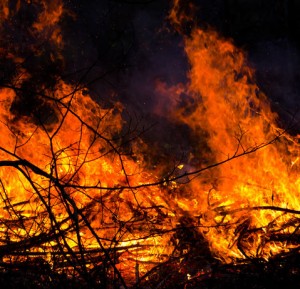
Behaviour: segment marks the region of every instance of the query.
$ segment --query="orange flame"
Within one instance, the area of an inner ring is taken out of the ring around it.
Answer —
[[[293,224],[299,209],[299,190],[298,171],[295,165],[298,158],[299,148],[296,137],[295,140],[275,124],[277,115],[271,111],[269,103],[264,94],[259,89],[255,83],[253,70],[248,66],[243,52],[235,47],[230,41],[222,39],[215,31],[196,28],[189,37],[185,37],[185,50],[191,66],[189,74],[190,81],[187,91],[194,101],[188,111],[192,113],[185,113],[186,107],[177,111],[174,116],[177,120],[188,124],[196,135],[206,131],[206,141],[210,149],[210,160],[223,165],[211,170],[211,174],[191,183],[190,191],[191,197],[197,199],[198,207],[190,207],[190,211],[199,216],[201,232],[209,240],[212,252],[223,261],[230,262],[237,259],[254,258],[268,258],[275,254],[284,252],[294,246],[277,240],[275,234],[297,234],[297,225]]]
[[[35,28],[38,32],[39,33],[48,34],[44,31],[46,30],[50,30],[48,32],[51,36],[51,40],[58,45],[62,46],[62,38],[60,30],[58,26],[60,20],[64,12],[62,0],[56,0],[52,1],[41,1],[40,3],[43,7],[42,13],[40,13],[37,22],[33,24],[33,28]]]
[[[2,220],[1,231],[1,243],[5,246],[9,242],[21,245],[27,239],[41,238],[43,234],[50,233],[54,228],[65,234],[45,242],[40,246],[36,246],[36,252],[45,253],[55,251],[60,241],[74,251],[82,247],[86,250],[104,250],[115,251],[120,255],[118,268],[130,280],[134,279],[131,274],[137,262],[140,263],[139,269],[141,274],[145,273],[158,262],[163,261],[172,252],[172,246],[167,246],[170,237],[168,233],[162,235],[158,233],[162,230],[170,230],[174,225],[171,220],[164,222],[164,219],[174,216],[163,196],[163,189],[143,187],[137,190],[132,187],[155,182],[155,177],[145,171],[139,162],[118,154],[114,146],[110,141],[113,135],[119,133],[122,126],[121,112],[122,108],[119,104],[112,110],[101,109],[89,96],[83,96],[81,91],[74,93],[74,89],[62,82],[57,87],[54,99],[64,99],[57,107],[60,117],[59,121],[51,126],[39,127],[24,119],[14,123],[10,122],[11,118],[8,109],[15,95],[13,89],[2,89],[0,95],[2,104],[0,132],[6,137],[0,140],[0,155],[1,205],[0,214]],[[76,233],[77,222],[81,231]],[[11,228],[7,222],[15,223]]]
[[[150,169],[141,152],[146,145],[140,140],[133,141],[134,154],[130,155],[125,151],[122,136],[124,124],[122,117],[123,106],[118,102],[113,109],[103,108],[80,88],[58,81],[53,89],[43,88],[43,104],[53,112],[38,124],[29,115],[17,117],[11,112],[11,106],[21,89],[23,83],[31,77],[25,69],[19,69],[13,81],[13,86],[0,89],[0,131],[2,136],[0,143],[0,245],[8,250],[3,260],[11,260],[10,253],[17,251],[26,255],[29,249],[44,256],[57,271],[72,266],[72,258],[79,262],[84,258],[90,268],[113,263],[113,268],[121,273],[123,278],[133,283],[137,269],[141,275],[173,255],[175,246],[172,234],[182,217],[187,215],[195,221],[194,225],[209,242],[211,250],[217,258],[227,262],[250,258],[268,258],[273,255],[290,249],[295,246],[279,239],[284,234],[298,234],[297,216],[299,212],[298,145],[294,139],[276,125],[277,115],[272,112],[267,99],[254,82],[254,72],[247,65],[244,53],[212,30],[194,29],[190,36],[185,38],[185,50],[191,66],[188,85],[179,84],[169,90],[164,84],[158,83],[157,91],[167,99],[170,92],[177,97],[169,102],[175,110],[170,117],[173,121],[187,124],[198,139],[199,155],[206,160],[192,172],[183,173],[179,177],[169,176],[162,183],[158,175],[162,168]],[[41,2],[44,9],[33,26],[33,34],[46,33],[57,48],[61,47],[59,21],[64,12],[61,0]],[[179,4],[177,0],[170,16],[176,25],[189,20],[188,16],[180,14]],[[193,98],[193,103],[182,107],[176,107],[183,92]],[[198,179],[181,186],[174,181],[191,175],[197,175]],[[3,19],[9,19],[8,1],[1,1],[2,9]],[[62,261],[58,255],[63,252],[68,259]],[[184,165],[178,164],[176,170],[184,170]],[[163,114],[158,105],[155,112]],[[14,58],[15,63],[21,63],[20,59]]]
[[[13,253],[17,258],[22,258],[22,254],[41,255],[52,265],[54,270],[63,271],[64,267],[73,269],[74,262],[79,266],[83,261],[90,269],[107,263],[114,267],[128,283],[134,281],[136,263],[141,276],[158,263],[166,260],[173,250],[170,244],[170,233],[175,224],[172,220],[174,213],[169,207],[162,187],[151,188],[148,184],[157,182],[158,178],[144,168],[143,157],[138,155],[128,156],[123,150],[122,138],[124,122],[122,118],[122,104],[116,103],[113,109],[105,109],[92,100],[83,88],[74,87],[59,80],[52,89],[41,87],[41,92],[27,91],[35,94],[49,110],[40,118],[33,120],[31,115],[15,115],[11,110],[12,105],[22,90],[22,84],[32,78],[25,69],[20,68],[11,85],[0,89],[0,130],[2,137],[0,141],[0,249],[5,247],[4,261],[11,262]],[[58,23],[64,11],[61,1],[41,2],[44,9],[33,26],[35,33],[57,35],[54,31],[59,31]],[[59,50],[61,42],[50,38]],[[15,63],[21,63],[20,59],[12,57]],[[66,260],[61,260],[63,254]],[[143,145],[140,140],[139,146]]]

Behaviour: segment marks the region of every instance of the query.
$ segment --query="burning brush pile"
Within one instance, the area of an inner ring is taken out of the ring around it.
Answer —
[[[61,25],[65,16],[77,18],[61,1],[0,1],[0,103],[0,279],[2,284],[22,288],[110,288],[222,288],[229,286],[236,288],[275,288],[288,282],[299,284],[300,207],[299,154],[298,137],[289,135],[287,129],[276,126],[277,114],[271,111],[268,100],[255,83],[253,70],[248,66],[243,52],[211,30],[196,27],[176,0],[168,18],[178,32],[182,34],[185,52],[189,62],[188,83],[179,83],[172,87],[162,83],[156,88],[169,104],[167,119],[176,126],[185,125],[195,141],[189,158],[172,160],[172,166],[158,160],[155,164],[146,156],[155,154],[142,136],[144,132],[124,118],[125,106],[117,101],[108,106],[102,106],[89,95],[88,89],[82,80],[67,81],[64,75],[64,41]],[[188,101],[183,101],[183,96],[188,96]],[[185,34],[183,27],[190,27]]]

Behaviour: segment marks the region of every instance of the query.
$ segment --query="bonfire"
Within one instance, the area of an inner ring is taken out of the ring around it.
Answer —
[[[106,106],[93,98],[86,83],[64,77],[64,42],[61,24],[65,16],[77,18],[62,0],[48,1],[4,1],[0,2],[0,58],[0,132],[0,227],[1,277],[6,283],[35,285],[39,288],[69,288],[220,288],[220,283],[254,286],[249,280],[271,280],[278,273],[299,283],[299,248],[300,242],[299,151],[298,136],[288,134],[290,127],[279,127],[277,113],[272,111],[268,98],[255,83],[255,71],[249,66],[244,52],[211,28],[199,28],[193,21],[194,6],[183,9],[179,0],[174,0],[168,19],[176,33],[181,35],[190,68],[187,72],[188,82],[171,85],[159,81],[154,90],[164,97],[164,103],[168,103],[166,119],[175,126],[186,126],[194,141],[188,157],[176,156],[172,160],[154,161],[150,156],[159,155],[143,137],[146,128],[135,127],[125,115],[126,109],[120,100]],[[24,34],[28,39],[17,47],[7,34],[11,32]],[[21,18],[28,9],[33,18]]]

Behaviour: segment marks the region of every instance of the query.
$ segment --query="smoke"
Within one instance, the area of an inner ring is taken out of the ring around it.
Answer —
[[[71,7],[75,12],[76,18],[65,22],[64,29],[64,37],[68,46],[65,50],[68,66],[68,71],[71,75],[74,82],[74,71],[78,71],[77,78],[84,76],[84,80],[98,101],[115,99],[119,100],[130,110],[145,115],[151,114],[159,101],[155,93],[157,82],[164,82],[171,86],[186,81],[187,64],[183,50],[181,37],[172,29],[167,18],[169,7],[168,1],[151,1],[147,4],[131,4],[126,2],[102,1],[95,1]]]
[[[67,43],[65,54],[67,61],[67,74],[71,75],[70,80],[79,79],[84,75],[83,81],[87,84],[94,98],[106,105],[119,99],[131,113],[145,116],[153,122],[158,122],[171,106],[156,89],[159,82],[171,87],[187,82],[186,75],[188,64],[183,50],[181,37],[172,28],[167,18],[171,3],[167,1],[108,1],[91,1],[79,4],[73,1],[69,2],[69,7],[77,17],[64,20],[63,33]],[[292,115],[296,113],[299,105],[297,99],[299,92],[299,51],[298,34],[293,32],[293,27],[298,27],[300,22],[297,17],[300,6],[290,1],[238,1],[204,0],[190,2],[197,7],[195,18],[196,24],[205,27],[212,27],[225,37],[233,39],[234,43],[248,53],[249,64],[256,70],[256,80],[262,91],[266,93],[271,100],[274,109],[278,111],[282,119],[283,126],[290,121]],[[164,125],[168,121],[163,117]]]
[[[12,1],[9,7],[7,19],[4,19],[0,26],[0,34],[2,41],[0,48],[0,68],[1,72],[0,79],[1,85],[11,87],[16,91],[16,96],[11,105],[10,110],[16,120],[23,117],[27,117],[32,122],[45,124],[56,121],[55,109],[48,103],[41,96],[46,89],[50,91],[54,88],[58,78],[63,73],[64,67],[63,61],[60,54],[59,39],[50,39],[58,30],[58,18],[54,18],[51,25],[47,23],[47,19],[39,17],[44,9],[51,14],[53,7],[42,2],[21,2],[16,3]],[[57,0],[57,8],[60,7]]]
[[[116,101],[120,101],[128,112],[126,118],[131,121],[136,116],[136,122],[141,122],[143,127],[152,129],[143,135],[146,141],[159,148],[166,155],[178,155],[192,150],[193,137],[188,127],[170,121],[168,115],[173,108],[190,101],[181,85],[187,83],[186,73],[189,68],[183,48],[182,39],[171,26],[167,18],[171,3],[167,1],[116,1],[107,0],[77,3],[79,1],[64,1],[65,11],[58,24],[64,41],[62,47],[35,34],[28,27],[32,26],[42,8],[39,3],[22,3],[19,9],[13,7],[14,13],[11,20],[2,27],[2,35],[7,35],[0,51],[6,57],[1,57],[1,68],[0,81],[6,83],[11,82],[15,76],[15,72],[20,65],[7,56],[9,51],[24,60],[21,65],[29,75],[23,83],[18,95],[11,108],[12,113],[17,116],[31,116],[34,122],[55,122],[55,110],[46,103],[38,96],[46,89],[51,89],[59,78],[71,83],[85,85],[94,99],[105,107],[113,106]],[[298,109],[299,81],[299,45],[296,40],[298,35],[292,33],[292,26],[297,26],[296,13],[300,9],[299,5],[291,4],[280,6],[281,1],[238,1],[205,0],[201,1],[189,1],[197,7],[195,21],[197,25],[214,28],[225,37],[232,38],[234,42],[248,53],[250,63],[256,71],[256,79],[260,87],[270,98],[273,106],[280,114],[283,126],[293,118]],[[172,97],[165,97],[166,92],[171,93]]]
[[[69,5],[76,17],[65,19],[62,30],[64,35],[65,43],[64,54],[66,58],[67,75],[70,82],[80,81],[86,84],[92,97],[103,106],[113,106],[115,101],[121,101],[127,113],[123,116],[132,126],[132,122],[136,122],[142,130],[147,130],[142,136],[146,142],[160,150],[160,155],[183,155],[183,148],[189,148],[190,144],[189,129],[183,125],[176,125],[168,119],[167,115],[176,102],[177,95],[174,95],[173,104],[168,103],[170,99],[165,97],[160,86],[175,87],[187,82],[186,73],[188,65],[184,52],[182,39],[171,26],[167,18],[171,4],[167,1],[151,1],[147,4],[137,3],[133,4],[125,1],[94,1],[87,3],[83,3],[78,7],[74,2]]]

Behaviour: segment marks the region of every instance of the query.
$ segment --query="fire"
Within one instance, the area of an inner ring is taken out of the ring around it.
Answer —
[[[157,180],[133,160],[116,152],[117,148],[111,143],[113,134],[119,133],[122,126],[121,112],[122,108],[117,106],[112,111],[102,109],[88,96],[83,96],[81,91],[74,93],[74,88],[62,83],[56,89],[54,100],[65,99],[57,105],[59,118],[58,122],[47,127],[32,124],[23,119],[12,125],[9,121],[9,104],[16,94],[12,89],[2,89],[0,94],[3,105],[1,113],[1,133],[6,137],[1,139],[0,147],[1,153],[0,171],[2,207],[0,212],[2,220],[2,244],[6,245],[8,241],[20,245],[27,239],[42,238],[43,234],[50,233],[54,230],[52,238],[35,247],[36,252],[54,252],[58,250],[59,243],[63,243],[73,251],[95,249],[100,249],[122,255],[118,260],[120,270],[131,277],[129,268],[133,269],[136,262],[141,262],[140,273],[146,273],[153,265],[145,263],[149,261],[154,264],[164,259],[163,254],[171,253],[172,247],[165,248],[170,237],[167,233],[162,236],[159,234],[160,230],[169,230],[174,224],[162,222],[169,214],[168,205],[163,197],[163,188],[133,188],[147,182],[152,183]],[[12,222],[12,227],[8,226],[7,222]]]
[[[20,118],[17,123],[10,123],[8,108],[16,93],[11,89],[1,89],[1,103],[7,104],[2,107],[1,116],[1,133],[6,137],[1,139],[0,149],[1,153],[0,171],[2,204],[0,213],[2,221],[1,236],[3,247],[9,242],[21,245],[27,240],[39,239],[45,234],[49,234],[49,239],[31,248],[31,253],[36,252],[47,254],[57,252],[60,242],[75,254],[81,250],[101,249],[108,252],[122,255],[118,261],[121,272],[127,267],[129,278],[135,263],[140,263],[140,274],[147,272],[156,263],[165,259],[162,254],[171,253],[172,247],[166,248],[166,243],[170,237],[167,232],[163,237],[154,230],[167,230],[173,226],[172,222],[162,222],[168,215],[168,205],[162,197],[164,189],[133,188],[147,182],[152,183],[157,180],[136,162],[118,152],[112,141],[113,135],[119,133],[122,126],[121,112],[122,108],[117,106],[112,110],[101,109],[89,96],[83,96],[81,91],[75,92],[73,87],[60,83],[53,98],[56,103],[59,117],[57,123],[42,127]],[[6,222],[12,222],[11,226]],[[91,116],[90,111],[94,112]]]
[[[0,91],[1,106],[0,111],[0,129],[2,136],[0,143],[0,194],[1,198],[0,213],[1,218],[0,235],[0,244],[5,250],[3,262],[11,262],[13,254],[16,262],[26,256],[42,256],[50,263],[54,270],[61,271],[67,270],[71,274],[83,272],[81,267],[106,269],[107,264],[127,282],[135,282],[135,268],[138,264],[138,273],[143,275],[158,263],[166,260],[173,250],[170,244],[170,232],[174,225],[170,217],[174,215],[164,196],[166,189],[162,186],[151,187],[144,185],[158,182],[158,178],[146,168],[141,155],[129,155],[123,148],[122,139],[124,124],[122,117],[123,106],[116,102],[113,108],[105,109],[90,98],[84,87],[75,87],[57,78],[54,87],[39,87],[36,92],[33,86],[26,90],[33,77],[27,69],[21,69]],[[50,6],[48,2],[42,2],[43,9],[33,26],[33,36],[40,37],[37,33],[47,33],[51,41],[60,33],[58,23],[63,13],[62,1],[54,1]],[[21,103],[28,100],[21,97],[21,93],[34,94],[33,102],[41,105],[42,113],[33,105],[28,107],[29,111],[24,112]],[[11,55],[14,62],[22,64],[23,60]],[[60,40],[52,43],[59,50],[62,44]]]
[[[34,77],[29,68],[20,68],[25,59],[15,51],[6,54],[6,59],[16,64],[16,72],[0,89],[0,131],[2,136],[0,140],[0,248],[4,248],[4,262],[11,262],[13,255],[17,261],[28,256],[43,256],[56,271],[72,270],[70,274],[81,273],[88,269],[100,270],[108,266],[121,279],[132,284],[157,265],[176,255],[176,241],[173,234],[183,217],[188,217],[190,227],[197,228],[207,241],[214,256],[225,263],[254,258],[268,259],[273,255],[290,250],[296,246],[285,237],[298,234],[299,216],[298,141],[276,125],[277,116],[271,109],[268,100],[255,83],[254,72],[247,64],[245,54],[230,41],[223,39],[214,30],[194,28],[189,36],[184,36],[185,50],[191,67],[188,84],[179,84],[171,88],[158,81],[157,92],[168,100],[171,92],[176,99],[169,99],[173,111],[169,117],[174,123],[185,123],[199,140],[195,149],[204,161],[199,166],[179,163],[175,165],[174,173],[161,177],[165,167],[151,167],[142,153],[150,148],[139,137],[134,137],[128,150],[123,138],[126,124],[123,118],[123,105],[117,101],[112,108],[103,108],[88,95],[83,85],[75,86],[55,77],[50,85],[30,86]],[[28,33],[36,40],[45,35],[58,52],[51,54],[51,61],[62,58],[60,50],[63,46],[59,23],[65,12],[62,0],[33,2],[32,5],[41,5],[42,11],[37,17]],[[18,2],[14,10],[10,11],[7,1],[1,1],[2,19],[6,20],[21,9],[20,5],[31,5]],[[177,0],[170,16],[176,26],[191,19],[185,15],[181,15]],[[194,101],[179,106],[183,92]],[[29,106],[29,111],[22,111],[23,101]],[[166,113],[157,105],[155,113]],[[186,179],[191,176],[198,176],[192,181]],[[32,51],[39,53],[33,44]],[[176,181],[184,179],[184,185]]]
[[[299,190],[298,169],[295,167],[299,151],[298,139],[291,136],[276,124],[277,114],[271,111],[268,100],[255,83],[254,72],[247,64],[245,54],[230,41],[223,39],[215,31],[195,28],[189,37],[185,37],[185,50],[191,66],[189,74],[190,81],[186,92],[193,97],[193,104],[188,108],[179,109],[173,116],[178,121],[186,123],[197,135],[204,131],[209,149],[211,162],[223,164],[210,171],[210,176],[201,177],[190,183],[190,196],[198,200],[198,207],[189,207],[193,214],[200,215],[200,230],[209,241],[212,252],[222,261],[231,262],[239,259],[260,258],[267,259],[273,255],[287,251],[295,246],[284,240],[284,235],[297,234],[297,218],[299,207]],[[177,25],[178,17],[174,21]],[[279,236],[283,237],[282,243]],[[186,113],[187,109],[192,112]]]

